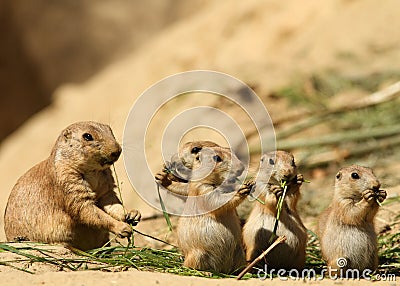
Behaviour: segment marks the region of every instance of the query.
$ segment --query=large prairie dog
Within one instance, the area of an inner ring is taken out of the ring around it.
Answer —
[[[380,183],[370,168],[354,165],[340,169],[336,176],[333,201],[330,206],[320,215],[318,225],[318,234],[320,239],[322,255],[331,269],[337,269],[341,268],[362,270],[366,269],[375,270],[378,266],[377,243],[377,239],[373,224],[373,220],[379,208],[377,201],[382,202],[386,197],[386,191],[380,189]],[[338,261],[341,257],[342,261]]]
[[[187,201],[186,208],[198,210],[204,214],[192,216],[184,216],[180,218],[177,232],[179,245],[185,257],[184,265],[195,269],[212,271],[224,273],[231,273],[245,265],[244,251],[242,245],[240,221],[235,208],[245,199],[252,189],[252,183],[242,185],[236,183],[236,179],[244,171],[244,166],[240,161],[229,149],[221,147],[206,147],[199,151],[192,164],[193,172],[206,162],[213,162],[212,171],[203,178],[195,179],[189,178],[188,183],[178,182],[163,185],[170,174],[163,172],[156,175],[156,181],[172,192],[180,195],[187,194],[188,198],[196,197],[196,201]]]
[[[246,252],[246,261],[251,262],[268,248],[275,222],[277,207],[277,202],[283,191],[281,184],[282,180],[288,182],[287,192],[284,200],[276,234],[279,236],[286,235],[286,241],[275,248],[270,252],[266,258],[269,267],[275,269],[300,269],[304,268],[305,260],[305,251],[307,239],[306,229],[301,220],[296,208],[300,193],[299,189],[303,181],[302,175],[298,174],[293,155],[284,151],[277,151],[265,154],[261,157],[260,168],[258,176],[256,180],[256,192],[260,192],[259,198],[265,202],[265,205],[254,201],[254,206],[243,229],[243,236]]]
[[[125,214],[124,209],[114,191],[115,183],[109,167],[119,158],[122,149],[115,139],[111,129],[108,125],[90,121],[75,123],[64,129],[59,136],[49,157],[26,172],[17,182],[10,194],[6,208],[4,220],[6,237],[9,241],[17,239],[53,243],[63,243],[84,250],[100,247],[109,241],[109,231],[121,237],[129,237],[132,232],[131,226],[124,221],[140,219],[140,212],[133,210]]]

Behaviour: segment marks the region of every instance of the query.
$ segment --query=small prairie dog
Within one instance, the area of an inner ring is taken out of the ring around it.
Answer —
[[[320,215],[318,223],[318,234],[320,239],[322,255],[331,269],[357,269],[361,271],[365,269],[375,270],[378,266],[377,243],[377,237],[374,228],[373,221],[379,207],[377,201],[382,202],[386,199],[386,191],[380,189],[380,183],[370,168],[352,165],[348,167],[341,168],[336,175],[333,200],[330,206]],[[342,257],[341,261],[337,260]]]
[[[165,184],[165,178],[171,175],[163,171],[156,175],[156,181],[174,194],[187,195],[186,208],[199,211],[200,215],[182,216],[179,221],[177,233],[179,246],[185,257],[184,265],[195,269],[213,271],[223,273],[231,273],[245,265],[245,257],[242,245],[240,221],[235,208],[242,202],[251,191],[253,184],[249,183],[241,185],[236,183],[236,179],[244,171],[244,164],[227,148],[215,146],[203,148],[197,152],[192,164],[193,172],[212,162],[212,170],[202,178],[193,179],[194,175],[190,177],[187,183],[181,182],[172,182]]]
[[[285,235],[287,239],[284,243],[279,245],[272,250],[266,258],[268,265],[271,269],[300,269],[304,268],[305,262],[305,251],[307,239],[306,229],[301,220],[296,208],[300,193],[299,189],[303,181],[303,176],[297,173],[297,168],[292,154],[284,151],[278,151],[265,154],[261,157],[259,173],[256,180],[256,192],[260,194],[259,198],[265,202],[265,205],[254,201],[254,206],[243,229],[243,236],[246,253],[246,261],[251,262],[268,248],[270,238],[273,232],[277,209],[277,202],[283,191],[281,184],[282,179],[287,182],[287,188],[286,195],[284,200],[276,234],[279,236]]]
[[[108,125],[88,121],[74,123],[63,130],[56,141],[50,156],[27,171],[17,182],[10,194],[4,215],[5,229],[7,240],[26,240],[50,243],[60,243],[68,245],[84,250],[100,247],[109,242],[109,231],[121,237],[129,237],[133,231],[127,222],[140,220],[140,214],[136,209],[125,213],[123,206],[114,191],[115,184],[110,167],[120,156],[121,148]]]

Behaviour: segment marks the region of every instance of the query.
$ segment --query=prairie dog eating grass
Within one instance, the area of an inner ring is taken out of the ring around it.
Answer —
[[[243,163],[227,148],[216,146],[197,149],[189,166],[191,171],[188,175],[187,182],[177,181],[171,181],[167,179],[172,175],[164,170],[156,175],[157,182],[173,193],[187,196],[186,208],[193,211],[192,216],[184,216],[180,218],[177,232],[179,245],[185,257],[184,265],[195,269],[226,273],[231,273],[245,265],[245,257],[242,243],[240,222],[235,208],[242,202],[251,191],[253,183],[237,184],[237,177],[241,175],[244,169]],[[181,160],[172,164],[183,164]],[[196,212],[201,213],[196,216]]]
[[[303,176],[297,173],[297,168],[292,154],[282,151],[278,151],[265,154],[261,157],[260,168],[258,176],[256,180],[256,193],[260,193],[259,197],[265,204],[254,202],[254,206],[243,229],[243,236],[246,253],[246,261],[251,262],[268,248],[272,236],[276,217],[278,200],[283,195],[282,181],[286,181],[287,189],[285,199],[284,199],[276,233],[277,236],[286,235],[286,241],[273,249],[266,258],[268,265],[271,269],[300,269],[304,268],[305,260],[305,251],[307,239],[306,229],[303,224],[296,208],[298,200],[300,196],[300,187],[303,181]]]

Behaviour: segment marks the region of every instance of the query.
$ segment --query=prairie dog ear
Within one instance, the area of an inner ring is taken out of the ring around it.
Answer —
[[[66,142],[72,138],[72,131],[69,129],[65,129],[62,134],[63,137],[65,142]]]
[[[339,171],[336,175],[336,179],[339,180],[341,180],[342,176],[342,173],[340,172]]]

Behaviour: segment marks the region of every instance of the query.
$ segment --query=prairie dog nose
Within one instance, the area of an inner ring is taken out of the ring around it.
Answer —
[[[121,147],[118,145],[119,146],[115,149],[118,149],[110,154],[110,158],[114,161],[117,161],[122,151]]]
[[[291,171],[287,169],[283,169],[285,170],[282,170],[282,179],[288,181],[286,180],[290,180],[292,177]]]

